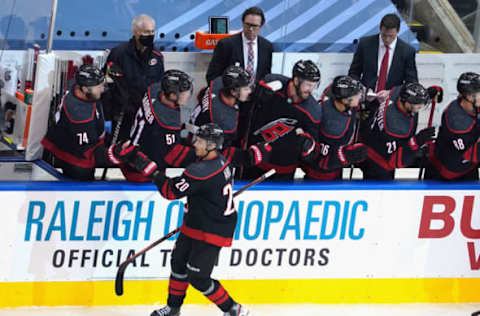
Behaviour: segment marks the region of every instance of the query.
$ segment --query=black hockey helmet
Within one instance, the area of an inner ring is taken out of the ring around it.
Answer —
[[[426,105],[429,101],[429,96],[427,90],[419,83],[411,82],[413,83],[407,83],[402,86],[399,95],[401,102],[408,102],[411,104],[424,104]]]
[[[242,87],[249,86],[251,81],[251,77],[249,73],[241,67],[233,65],[226,68],[222,76],[222,80],[223,84],[225,90],[236,89]]]
[[[217,124],[213,123],[208,123],[199,127],[195,135],[196,136],[203,139],[207,141],[207,146],[210,144],[214,144],[216,145],[216,149],[221,149],[223,145],[223,141],[224,139],[223,134],[223,130]]]
[[[103,72],[95,66],[91,64],[83,64],[78,70],[75,74],[75,81],[77,85],[89,87],[98,85],[105,81],[105,77]]]
[[[468,94],[472,94],[478,92],[480,92],[480,75],[476,73],[470,72],[466,72],[461,74],[457,82],[457,89],[459,93],[463,96],[467,95]]]
[[[319,82],[321,78],[320,70],[314,62],[310,60],[300,60],[295,63],[295,64],[293,68],[292,75],[292,77],[297,77],[300,79],[307,80],[315,82]]]
[[[162,78],[161,84],[162,90],[168,96],[171,92],[177,95],[182,92],[190,90],[193,90],[193,81],[191,77],[183,71],[173,69],[165,72]]]
[[[338,76],[333,80],[332,89],[332,93],[335,99],[340,100],[338,99],[349,98],[357,94],[362,91],[362,85],[359,81],[352,78],[348,76]]]

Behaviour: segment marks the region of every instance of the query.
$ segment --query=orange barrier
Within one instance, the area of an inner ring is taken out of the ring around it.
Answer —
[[[34,91],[31,89],[26,89],[24,94],[18,91],[16,92],[16,96],[20,101],[25,102],[27,106],[27,110],[24,128],[24,132],[22,140],[22,148],[26,148],[29,132],[30,124],[32,109],[32,100]]]
[[[213,34],[207,33],[200,31],[196,31],[195,35],[195,39],[194,46],[200,49],[207,50],[213,49],[215,48],[218,41],[224,38],[228,37],[237,33],[241,31],[236,31],[232,33],[226,34]]]
[[[24,102],[24,94],[17,90],[16,93],[16,98],[23,102]]]

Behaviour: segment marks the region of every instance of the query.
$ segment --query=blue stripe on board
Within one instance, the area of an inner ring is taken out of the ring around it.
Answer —
[[[363,6],[368,0],[249,0],[245,1],[237,0],[226,1],[214,0],[207,1],[195,0],[177,2],[169,0],[137,1],[106,0],[99,3],[89,0],[81,2],[60,2],[56,30],[63,30],[62,35],[54,37],[54,50],[100,50],[113,47],[127,40],[131,35],[131,19],[139,13],[146,12],[152,15],[157,21],[157,33],[156,44],[169,51],[177,50],[200,51],[194,47],[190,36],[200,28],[207,29],[208,15],[230,15],[231,29],[241,29],[241,15],[246,6],[257,5],[263,8],[267,18],[267,23],[262,29],[261,34],[275,43],[276,51],[281,51],[288,46],[287,51],[323,52],[327,47],[329,51],[351,51],[352,37],[358,38],[367,34],[357,28],[363,23],[357,23],[353,17],[339,26],[334,26],[343,13],[358,5]],[[20,50],[32,47],[33,43],[39,43],[44,50],[47,40],[41,38],[41,33],[45,36],[48,29],[47,16],[43,7],[32,14],[30,0],[19,0],[12,22],[12,27],[6,40],[0,39],[0,47],[8,49]],[[375,0],[376,8],[369,11],[359,11],[358,14],[369,20],[387,7],[393,7],[390,0]],[[7,0],[7,5],[2,1],[0,15],[0,38],[4,35],[6,25],[11,10],[12,0]],[[406,28],[402,22],[401,37],[417,48],[419,44],[410,30]],[[94,2],[99,10],[89,13],[82,20],[74,19],[83,6],[91,6]],[[107,25],[100,17],[107,7],[112,16]],[[159,32],[166,33],[164,38],[158,38]],[[312,45],[299,44],[303,40]],[[108,33],[105,37],[101,35],[103,30]],[[177,39],[173,36],[177,33],[181,37]],[[90,36],[83,35],[88,29]],[[71,36],[69,32],[75,32],[76,36]],[[321,30],[330,25],[330,29]]]
[[[207,12],[216,6],[220,5],[224,0],[211,0],[202,2],[200,5],[194,7],[190,10],[163,25],[158,25],[157,21],[157,32],[159,33],[163,32],[164,33],[169,33],[188,22],[201,15]]]
[[[372,16],[363,23],[362,24],[350,29],[352,31],[343,37],[336,40],[331,46],[326,48],[325,52],[335,52],[339,50],[342,51],[345,49],[340,46],[344,45],[345,48],[353,43],[354,40],[365,36],[372,35],[376,32],[370,33],[373,27],[373,29],[379,30],[379,23],[384,15],[391,13],[391,8],[387,7],[380,11],[376,14]]]
[[[405,191],[428,190],[463,190],[472,192],[480,190],[480,182],[451,183],[426,182],[375,182],[353,181],[347,181],[343,182],[300,183],[290,184],[259,184],[248,190],[261,191],[283,191],[287,190],[302,191],[310,190],[327,191],[344,191],[348,190],[363,191],[393,191],[400,190]],[[154,184],[134,183],[124,181],[114,182],[93,182],[89,183],[72,181],[66,182],[52,182],[48,181],[44,182],[0,182],[0,191],[158,191]],[[239,182],[234,185],[235,190],[239,189],[247,183]]]
[[[336,0],[322,0],[314,6],[310,8],[306,8],[307,10],[302,14],[296,17],[288,22],[285,27],[286,31],[279,29],[267,35],[266,38],[270,41],[274,42],[299,29],[306,23],[310,21],[326,10],[337,2]]]
[[[283,14],[292,7],[298,4],[302,0],[284,0],[276,4],[270,1],[265,2],[265,1],[256,3],[252,2],[247,5],[243,4],[236,6],[228,11],[217,14],[220,16],[229,16],[230,20],[230,31],[238,30],[242,30],[241,18],[243,13],[248,6],[260,5],[264,11],[265,17],[267,22],[262,29],[261,35],[267,30],[272,27],[271,21]],[[178,30],[179,34],[193,33],[198,30],[204,31],[208,30],[208,24],[202,23],[207,21],[207,17],[202,17],[199,24],[194,21],[190,21],[187,25],[190,27],[187,29],[183,28]],[[179,48],[189,47],[190,42],[190,34],[188,34],[181,37],[174,43],[167,45],[167,50],[174,46],[181,47]],[[275,5],[269,9],[268,5]],[[196,25],[196,27],[192,29],[192,24]]]
[[[241,3],[227,11],[218,15],[223,16],[229,16],[230,20],[233,20],[240,17],[246,9],[253,6],[257,6],[263,0],[250,0],[246,1],[242,1]],[[199,27],[192,31],[193,34],[196,30],[208,30],[208,22],[207,24],[203,24]],[[179,38],[180,42],[184,42],[188,40],[190,35],[186,35],[181,38]],[[208,16],[204,16],[202,20],[204,21],[208,21]],[[172,47],[171,46],[167,46],[166,50],[168,50]],[[191,22],[187,23],[191,25]],[[174,45],[181,46],[177,44],[176,44]]]
[[[357,11],[360,11],[375,1],[376,0],[362,0],[357,2],[347,9],[343,11],[332,19],[304,38],[298,39],[294,45],[285,48],[286,51],[293,50],[292,46],[295,47],[296,44],[310,43],[314,43],[318,42],[321,38],[350,19]]]

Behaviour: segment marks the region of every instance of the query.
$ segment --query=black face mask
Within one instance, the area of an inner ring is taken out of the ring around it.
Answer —
[[[139,36],[139,41],[143,46],[148,47],[153,47],[154,37],[154,35],[143,35]]]

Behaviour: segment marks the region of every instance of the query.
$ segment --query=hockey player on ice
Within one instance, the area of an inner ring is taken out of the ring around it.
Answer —
[[[233,199],[233,178],[232,165],[220,152],[223,142],[223,132],[214,122],[200,126],[192,142],[199,161],[188,166],[181,176],[173,178],[165,177],[164,173],[158,169],[156,163],[140,152],[134,145],[126,146],[116,146],[114,152],[118,160],[129,163],[145,176],[152,179],[163,197],[170,200],[175,200],[186,196],[188,208],[185,213],[179,235],[172,253],[167,305],[160,309],[152,312],[150,316],[178,316],[185,297],[187,288],[190,284],[196,289],[201,292],[224,312],[224,316],[246,316],[250,313],[244,306],[234,301],[218,280],[211,279],[211,274],[221,248],[231,246],[237,220],[237,215]],[[257,158],[245,157],[251,164]]]

